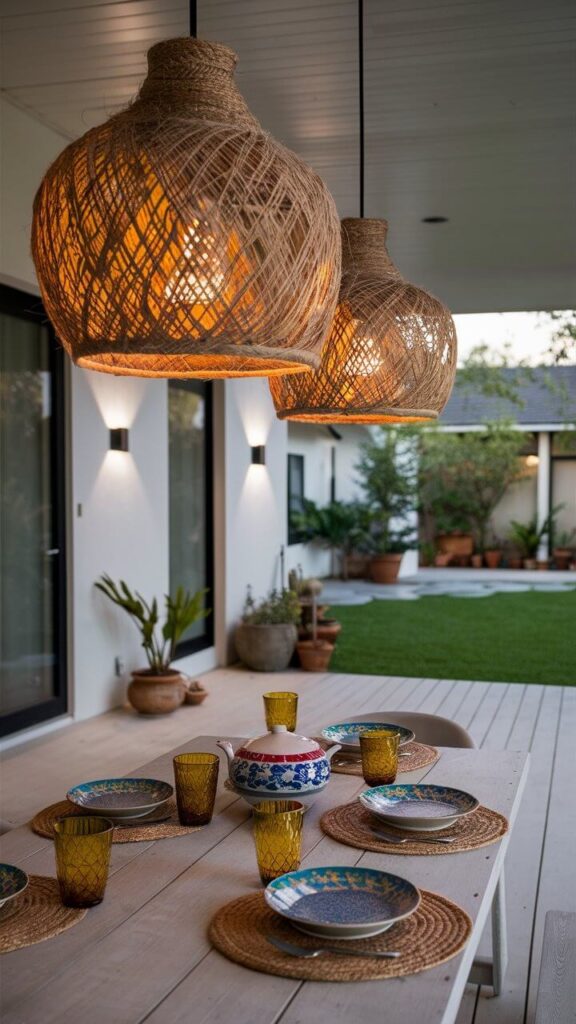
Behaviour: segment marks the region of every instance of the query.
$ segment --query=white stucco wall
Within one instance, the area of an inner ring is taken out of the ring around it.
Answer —
[[[355,469],[359,456],[359,445],[370,436],[365,428],[353,425],[336,427],[341,437],[340,441],[331,436],[326,426],[320,424],[288,423],[287,452],[304,456],[304,480],[305,496],[321,506],[329,503],[330,496],[332,448],[336,452],[335,494],[336,500],[349,501],[362,496]],[[304,576],[327,577],[331,572],[331,560],[329,551],[316,544],[294,544],[287,547],[287,565],[289,569],[301,566]]]

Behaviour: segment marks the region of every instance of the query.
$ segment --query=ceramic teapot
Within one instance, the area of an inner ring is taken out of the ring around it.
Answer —
[[[249,740],[234,753],[231,743],[225,740],[218,740],[218,746],[226,752],[229,764],[229,778],[234,788],[251,804],[263,799],[297,799],[308,804],[326,785],[330,775],[330,758],[340,747],[339,743],[324,751],[314,740],[289,732],[285,725],[275,725],[269,734]]]

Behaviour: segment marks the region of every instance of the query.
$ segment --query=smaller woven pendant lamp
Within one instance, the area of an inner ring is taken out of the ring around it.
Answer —
[[[34,204],[32,250],[45,307],[64,347],[79,366],[116,374],[151,377],[232,377],[298,373],[318,365],[320,349],[335,310],[340,277],[340,236],[336,207],[322,180],[297,157],[262,130],[233,82],[236,55],[226,47],[188,37],[160,42],[149,51],[147,77],[134,104],[71,144],[47,171]]]
[[[322,351],[320,366],[317,371],[294,378],[270,379],[270,387],[278,418],[313,422],[384,423],[417,422],[436,419],[449,398],[455,378],[457,345],[454,323],[448,308],[428,293],[404,280],[390,258],[386,249],[387,221],[379,219],[364,219],[364,21],[363,0],[358,0],[359,130],[360,217],[342,220],[342,280],[337,310]]]
[[[278,418],[317,422],[390,423],[434,420],[446,403],[452,388],[456,366],[456,334],[451,314],[437,299],[403,279],[386,251],[387,222],[382,219],[350,219],[342,221],[342,280],[339,302],[329,335],[324,345],[319,369],[309,374],[270,380],[270,387]]]

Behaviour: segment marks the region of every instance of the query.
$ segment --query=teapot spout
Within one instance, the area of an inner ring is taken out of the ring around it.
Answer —
[[[325,755],[330,762],[333,755],[338,752],[341,748],[341,744],[334,744],[325,751]]]
[[[228,740],[223,740],[221,739],[217,741],[216,745],[222,749],[225,753],[227,757],[229,765],[231,763],[234,757],[234,752],[233,748],[231,744]]]

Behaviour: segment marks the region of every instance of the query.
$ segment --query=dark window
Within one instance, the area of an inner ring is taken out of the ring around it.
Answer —
[[[212,392],[210,383],[192,380],[170,380],[168,390],[169,420],[169,513],[170,591],[173,595],[179,585],[193,592],[206,588],[205,604],[214,609],[212,509]],[[213,613],[190,627],[179,645],[177,653],[181,657],[213,645]]]
[[[303,541],[303,533],[296,525],[294,521],[295,514],[304,512],[304,455],[288,454],[288,484],[287,489],[288,511],[288,544],[295,544]]]
[[[66,712],[66,630],[64,382],[63,351],[56,340],[39,299],[12,288],[0,287],[0,729],[3,736]]]

